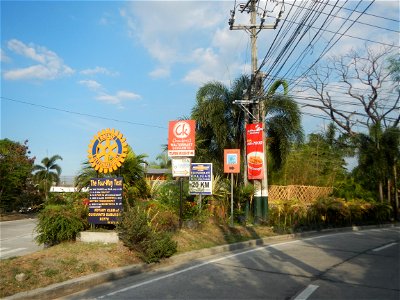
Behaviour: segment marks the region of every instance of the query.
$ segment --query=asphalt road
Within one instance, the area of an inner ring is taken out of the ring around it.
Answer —
[[[34,231],[36,224],[36,219],[25,219],[21,220],[0,222],[0,259],[3,259],[15,256],[20,256],[37,251],[44,248],[41,246],[39,246],[35,243],[34,238],[36,236],[36,232]]]
[[[400,299],[400,227],[339,233],[288,241],[234,252],[229,252],[200,260],[196,260],[178,267],[169,267],[107,283],[85,291],[62,298],[63,299],[191,299],[360,299]]]

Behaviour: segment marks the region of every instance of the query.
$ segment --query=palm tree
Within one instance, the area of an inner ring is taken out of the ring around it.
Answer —
[[[222,173],[223,167],[221,162],[223,157],[223,152],[225,148],[243,148],[244,142],[244,129],[245,113],[236,105],[232,103],[236,99],[241,99],[243,96],[243,90],[247,89],[250,83],[249,76],[242,76],[235,81],[230,89],[220,82],[209,82],[202,86],[198,91],[196,97],[196,103],[192,111],[192,119],[196,120],[196,159],[204,161],[212,162],[214,170],[217,174]]]
[[[43,191],[46,201],[48,197],[48,193],[52,185],[54,183],[58,184],[60,180],[61,171],[61,167],[55,162],[58,160],[62,160],[62,157],[58,155],[54,155],[49,158],[47,157],[43,158],[40,165],[34,165],[33,169],[34,175],[34,179],[39,185],[39,189]]]
[[[236,99],[242,99],[243,95],[243,91],[249,88],[251,81],[248,75],[243,75],[236,80],[230,89],[220,82],[211,82],[207,83],[198,90],[196,97],[196,103],[192,111],[192,118],[197,121],[196,136],[196,159],[200,159],[203,161],[213,162],[214,166],[214,170],[218,173],[222,173],[222,164],[223,152],[225,148],[244,148],[245,112],[237,105],[232,102]],[[299,108],[295,102],[287,94],[287,83],[281,80],[274,83],[267,93],[263,102],[262,114],[266,126],[267,134],[269,141],[269,150],[276,168],[280,168],[289,151],[292,141],[301,141],[303,136],[301,126],[301,120]],[[281,84],[286,92],[282,95],[275,93]]]
[[[262,114],[264,118],[265,125],[268,142],[267,146],[269,151],[270,157],[273,162],[273,169],[278,170],[281,168],[290,150],[292,142],[300,143],[303,139],[303,133],[301,123],[301,115],[297,104],[288,94],[288,85],[286,81],[282,80],[277,80],[271,85],[266,94],[263,104]],[[277,94],[277,90],[281,85],[285,93],[281,94]]]

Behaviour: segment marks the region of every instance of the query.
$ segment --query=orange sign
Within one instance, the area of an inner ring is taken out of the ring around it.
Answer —
[[[195,155],[195,120],[183,120],[179,121],[169,121],[168,148],[168,156],[173,157],[186,157]]]
[[[224,149],[224,173],[240,173],[240,149]]]

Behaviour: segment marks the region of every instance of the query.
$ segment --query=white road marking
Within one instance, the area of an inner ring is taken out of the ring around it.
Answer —
[[[0,257],[2,257],[11,253],[17,252],[20,251],[27,249],[28,248],[17,248],[6,251],[3,252],[3,249],[8,249],[6,248],[2,248],[0,252]]]
[[[393,243],[391,243],[381,247],[373,249],[374,250],[371,250],[375,252],[380,251],[384,249],[392,246],[398,244],[395,242]]]
[[[279,243],[271,245],[261,246],[248,250],[234,254],[219,258],[207,261],[203,263],[180,270],[175,272],[158,277],[121,289],[115,291],[101,296],[97,297],[98,299],[102,299],[106,297],[115,295],[139,287],[170,277],[198,268],[233,257],[270,248],[273,248],[290,244],[295,243],[299,243],[303,242],[327,237],[327,236],[331,237],[337,235],[344,235],[353,233],[355,232],[341,232],[337,233],[328,234],[314,237],[305,238],[298,240],[294,240],[286,242]],[[310,294],[316,290],[319,287],[315,285],[308,285],[315,287]],[[297,299],[295,300],[300,300],[301,298]]]
[[[304,300],[308,299],[308,298],[319,286],[310,284],[310,285],[306,286],[308,287],[302,291],[294,300]]]
[[[211,260],[207,261],[203,263],[186,268],[175,272],[158,277],[154,278],[150,280],[139,283],[107,294],[101,296],[97,298],[100,299],[110,296],[136,288],[145,285],[164,279],[170,277],[195,269],[217,262],[230,258],[257,251],[264,250],[268,248],[272,248],[276,246],[284,245],[299,242],[297,239],[293,241],[285,242],[273,245],[266,246],[262,246],[252,249],[238,253]]]

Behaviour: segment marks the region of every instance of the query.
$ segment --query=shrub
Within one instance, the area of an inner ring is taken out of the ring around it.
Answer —
[[[171,234],[163,232],[154,232],[152,231],[148,237],[140,243],[143,251],[140,253],[140,257],[147,263],[158,262],[162,258],[166,258],[171,256],[177,252],[177,243],[171,239]]]
[[[146,210],[139,206],[137,206],[123,213],[122,216],[121,221],[118,225],[118,229],[120,238],[129,249],[137,251],[142,260],[148,263],[161,261],[160,259],[172,256],[177,250],[177,243],[172,240],[170,233],[161,231],[153,224],[156,224],[155,219],[158,215],[157,213],[153,214],[151,208]]]
[[[51,246],[67,240],[75,240],[78,233],[88,227],[87,221],[85,218],[86,214],[85,213],[86,208],[82,205],[70,205],[48,205],[38,214],[38,222],[36,229],[38,235],[35,239],[39,244],[43,244]]]

